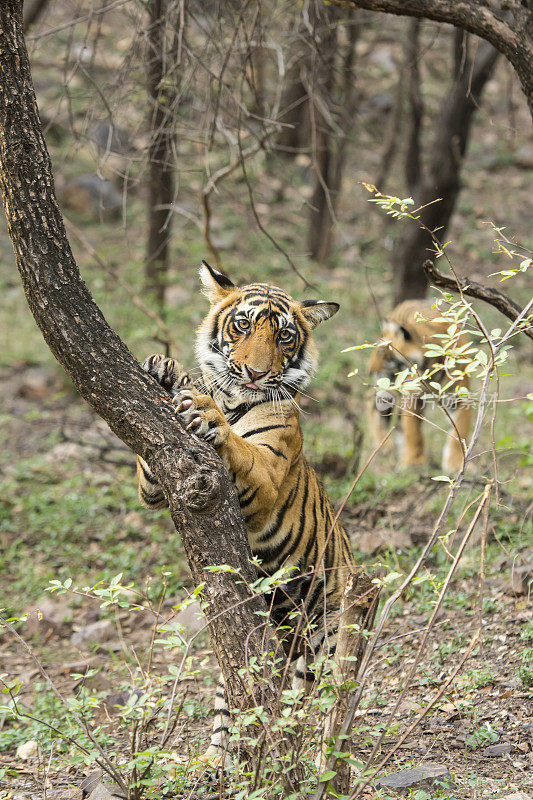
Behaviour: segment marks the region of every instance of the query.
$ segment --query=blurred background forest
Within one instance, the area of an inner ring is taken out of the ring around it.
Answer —
[[[27,2],[27,41],[41,118],[54,168],[57,194],[77,263],[101,310],[138,359],[164,350],[192,367],[194,330],[207,311],[196,276],[202,258],[226,271],[236,283],[265,280],[298,296],[340,301],[342,310],[316,333],[321,355],[320,369],[302,402],[305,452],[322,476],[335,503],[340,503],[370,448],[365,438],[366,352],[344,350],[377,339],[382,317],[402,298],[438,295],[427,284],[420,265],[431,253],[431,241],[415,222],[392,220],[377,209],[365,184],[425,207],[423,221],[438,234],[457,273],[495,287],[510,261],[495,239],[525,255],[531,254],[533,140],[530,115],[513,68],[488,44],[445,25],[308,2],[211,2],[204,0],[117,0],[108,2]],[[76,598],[70,603],[43,594],[49,580],[73,577],[80,585],[109,579],[118,573],[156,595],[164,572],[170,606],[188,587],[187,568],[167,512],[146,513],[137,502],[133,456],[76,395],[45,345],[29,311],[18,278],[7,227],[0,222],[0,363],[2,414],[0,537],[0,593],[10,613],[31,612],[26,626],[60,682],[71,686],[61,664],[79,661],[83,630],[100,619],[98,609]],[[498,455],[500,503],[492,508],[487,562],[490,674],[471,680],[462,693],[483,693],[485,708],[499,735],[510,729],[518,742],[528,684],[519,645],[527,623],[527,582],[533,555],[530,540],[533,388],[529,341],[518,336],[500,382],[494,426],[487,425],[456,516],[479,490],[479,477],[492,468],[491,435]],[[401,573],[425,540],[447,489],[433,480],[444,434],[427,427],[429,465],[421,470],[398,470],[395,457],[377,457],[354,489],[343,517],[361,561],[391,565]],[[446,641],[436,632],[428,664],[464,646],[479,569],[473,555],[457,576]],[[102,692],[120,683],[121,640],[114,635],[90,657],[102,668]],[[531,763],[528,747],[511,761],[485,764],[494,789],[520,779]],[[0,661],[26,675],[27,704],[35,703],[35,678],[12,643],[1,640]],[[396,644],[382,681],[369,705],[385,709],[400,667]],[[454,717],[449,707],[440,727],[464,748],[463,719],[478,729],[487,722],[477,714]],[[4,764],[29,734],[20,725],[0,730]],[[531,277],[520,273],[502,286],[523,307],[531,296]],[[403,605],[413,630],[432,592],[426,584]],[[488,328],[502,327],[502,317],[489,306],[473,303]],[[190,708],[191,725],[205,734],[205,706]],[[151,630],[140,625],[130,632],[142,648]],[[497,701],[511,681],[517,700]],[[423,753],[435,731],[429,728],[420,747]],[[472,668],[482,671],[487,649]],[[403,761],[420,756],[414,746]],[[435,555],[436,571],[447,558]]]

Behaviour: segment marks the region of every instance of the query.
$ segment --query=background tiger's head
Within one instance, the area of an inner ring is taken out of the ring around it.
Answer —
[[[317,366],[317,349],[312,337],[312,330],[321,322],[332,316],[339,308],[338,303],[312,300],[296,301],[278,287],[260,283],[236,287],[227,276],[210,266],[204,261],[200,270],[200,277],[211,307],[198,332],[196,347],[198,361],[208,388],[220,390],[241,402],[256,403],[269,399],[291,396],[307,385]]]
[[[378,373],[390,377],[409,366],[415,364],[422,368],[425,358],[424,347],[434,335],[447,329],[445,325],[435,322],[441,312],[431,307],[430,303],[420,300],[410,300],[402,303],[393,309],[383,322],[381,337],[383,343],[373,350],[368,367],[370,374]]]

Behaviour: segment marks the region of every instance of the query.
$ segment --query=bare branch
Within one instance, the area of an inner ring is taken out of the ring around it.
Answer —
[[[496,289],[485,286],[469,278],[449,277],[438,271],[435,264],[428,258],[423,264],[424,271],[430,281],[436,286],[482,300],[494,307],[514,322],[523,312],[523,309],[508,296]],[[531,324],[521,331],[533,340],[533,329]]]
[[[509,60],[518,76],[533,117],[533,40],[531,34],[531,26],[533,19],[533,12],[521,4],[500,0],[490,5],[484,0],[332,0],[335,4],[347,7],[363,8],[373,11],[404,16],[410,16],[448,23],[483,38],[490,43]]]

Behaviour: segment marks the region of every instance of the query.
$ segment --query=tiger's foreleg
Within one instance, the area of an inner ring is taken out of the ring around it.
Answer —
[[[142,368],[152,376],[159,384],[172,398],[186,387],[192,387],[192,380],[181,364],[177,361],[159,354],[155,354],[148,357],[142,364]],[[168,503],[160,486],[145,460],[138,456],[137,461],[138,488],[140,501],[143,506],[153,509],[167,507]]]
[[[406,465],[418,465],[424,463],[424,444],[421,425],[422,421],[422,403],[415,397],[411,395],[404,400],[401,411],[401,428],[402,434],[400,462]]]
[[[373,388],[367,395],[366,402],[366,416],[370,438],[373,445],[378,446],[385,436],[389,429],[392,419],[394,408],[393,404],[383,410],[377,409],[380,402],[380,397]],[[393,443],[390,437],[382,446],[381,453],[390,453],[393,448]]]
[[[466,443],[470,431],[471,417],[471,408],[459,400],[458,401],[456,410],[452,412],[452,417],[455,427],[451,426],[444,447],[442,457],[442,463],[443,469],[446,474],[456,473],[462,469],[463,465],[463,447],[460,442]]]
[[[254,524],[258,529],[270,515],[272,507],[277,501],[280,488],[291,466],[291,453],[298,450],[298,446],[301,442],[301,435],[294,416],[274,414],[265,420],[266,425],[260,425],[257,432],[251,431],[239,436],[233,432],[227,419],[212,397],[193,392],[187,388],[174,398],[177,411],[187,428],[200,437],[213,444],[236,486],[247,526],[250,517],[254,515]]]

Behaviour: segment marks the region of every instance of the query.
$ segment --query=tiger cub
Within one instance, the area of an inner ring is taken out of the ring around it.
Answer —
[[[293,688],[304,689],[312,677],[306,669],[306,660],[323,650],[332,654],[335,646],[339,607],[353,559],[350,543],[316,474],[302,454],[302,435],[299,418],[299,393],[308,383],[317,367],[317,350],[311,331],[338,311],[338,303],[310,300],[299,302],[277,287],[262,283],[237,287],[227,277],[204,262],[199,274],[211,306],[197,333],[196,352],[202,380],[194,384],[178,362],[153,354],[142,366],[172,395],[177,414],[190,431],[214,445],[236,487],[252,552],[260,561],[263,574],[271,575],[283,566],[294,568],[287,583],[266,600],[274,623],[293,631],[297,623],[295,608],[306,615],[304,620],[321,624],[305,644],[301,636],[292,651],[293,637],[285,634],[283,643],[286,651],[298,655]],[[222,677],[216,691],[214,725],[210,746],[202,761],[227,751],[229,719]],[[138,459],[139,495],[143,504],[154,509],[166,505],[165,496],[145,461]]]
[[[425,346],[431,342],[442,344],[442,340],[438,335],[447,333],[450,323],[442,320],[441,312],[423,300],[408,300],[395,307],[385,319],[382,326],[382,344],[373,350],[369,363],[368,370],[375,380],[381,377],[387,377],[393,382],[398,373],[414,364],[418,367],[420,374],[438,360],[429,358],[425,355]],[[375,445],[382,440],[392,416],[394,405],[400,405],[401,434],[400,438],[401,462],[406,465],[424,464],[424,445],[421,427],[425,402],[415,393],[401,399],[395,393],[381,393],[377,395],[373,390],[367,400],[368,426]],[[453,422],[448,433],[442,456],[442,468],[448,475],[461,469],[463,462],[463,450],[459,439],[465,442],[470,431],[471,413],[468,397],[457,396],[454,392],[457,388],[469,389],[469,376],[464,376],[455,382],[450,392],[444,395],[440,403],[448,409]],[[443,384],[450,382],[450,375],[443,369],[430,379]],[[466,344],[467,338],[463,333],[458,340],[458,346]]]

